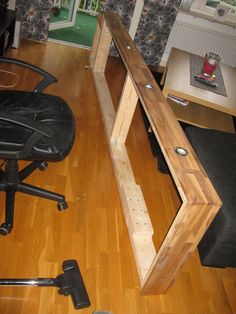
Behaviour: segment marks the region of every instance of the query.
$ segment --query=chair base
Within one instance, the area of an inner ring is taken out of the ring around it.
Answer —
[[[68,207],[68,206],[63,195],[40,188],[23,182],[23,180],[29,176],[35,169],[45,170],[47,166],[47,163],[42,161],[35,161],[26,166],[23,170],[19,171],[18,160],[7,160],[5,170],[6,171],[0,170],[0,191],[6,191],[5,217],[5,222],[0,225],[0,235],[6,235],[10,233],[13,227],[14,213],[15,193],[20,192],[44,198],[56,201],[58,202],[57,206],[58,210],[62,211]]]

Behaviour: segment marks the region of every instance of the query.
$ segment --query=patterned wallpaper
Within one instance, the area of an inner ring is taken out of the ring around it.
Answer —
[[[120,17],[122,17],[122,20],[124,24],[127,28],[128,29],[131,23],[131,20],[132,16],[135,6],[136,0],[100,0],[100,11],[102,12],[106,10],[108,10],[119,14]]]
[[[175,20],[180,4],[181,0],[145,0],[143,9],[134,40],[137,46],[143,55],[146,63],[149,65],[156,66],[160,63],[170,32]],[[22,37],[27,39],[46,40],[48,35],[50,12],[53,5],[53,0],[17,0],[17,19],[22,22]],[[118,13],[122,19],[125,26],[128,30],[129,28],[136,2],[136,0],[100,0],[100,7],[101,11],[109,10]],[[114,53],[115,49],[114,46],[110,51]]]
[[[50,12],[53,5],[53,0],[16,0],[17,16],[17,20],[20,20],[22,22],[21,35],[24,38],[29,39],[33,39],[43,41],[47,39],[48,35],[49,24]]]
[[[159,65],[168,39],[172,27],[179,9],[181,0],[145,0],[143,9],[134,40],[141,53],[143,54],[145,61],[148,65],[155,66]],[[130,25],[136,1],[134,0],[101,0],[100,5],[102,11],[108,10],[119,14],[128,30]],[[114,48],[111,50],[114,55]]]

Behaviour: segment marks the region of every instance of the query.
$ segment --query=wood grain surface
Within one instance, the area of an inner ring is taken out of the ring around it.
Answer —
[[[191,313],[202,314],[215,313],[223,314],[236,313],[236,269],[214,269],[200,266],[197,250],[190,258],[172,288],[164,296],[140,296],[139,280],[128,235],[105,135],[104,129],[91,72],[84,66],[89,64],[89,51],[51,43],[43,44],[28,41],[22,43],[19,49],[11,51],[10,56],[31,62],[46,69],[58,78],[58,83],[48,88],[47,92],[62,96],[70,105],[75,115],[77,128],[75,145],[67,159],[57,163],[51,163],[45,172],[36,171],[27,181],[65,194],[70,207],[64,212],[58,212],[54,202],[17,193],[14,229],[9,236],[0,238],[0,278],[19,277],[53,277],[61,273],[62,260],[73,258],[77,259],[91,300],[91,307],[78,311],[74,310],[71,301],[68,297],[59,296],[55,288],[21,287],[0,287],[0,314],[69,314],[76,313],[89,314],[96,310],[108,310],[115,314],[183,314]],[[173,219],[180,204],[179,198],[171,178],[157,171],[156,162],[151,153],[138,105],[126,142],[128,152],[136,177],[137,182],[142,188],[155,232],[153,236],[156,247],[159,247],[170,223]],[[107,72],[114,103],[118,104],[122,86],[119,82],[124,78],[124,70],[118,58],[109,60]],[[25,72],[19,86],[29,88],[35,79],[31,74]],[[0,193],[0,215],[2,219],[4,204],[4,193]]]
[[[141,293],[146,294],[164,294],[174,282],[179,274],[184,264],[198,244],[221,205],[221,201],[179,124],[171,108],[165,99],[150,70],[146,65],[142,56],[132,40],[118,15],[110,12],[104,12],[104,22],[99,24],[100,32],[95,33],[100,38],[93,41],[97,43],[97,48],[93,44],[90,61],[102,115],[111,157],[118,186],[131,242],[140,279]],[[142,189],[137,183],[127,152],[125,140],[132,121],[133,112],[137,102],[136,97],[129,97],[129,103],[126,99],[128,94],[135,95],[135,91],[146,114],[150,124],[168,165],[177,190],[181,199],[181,205],[174,219],[170,225],[160,248],[156,250],[153,245],[152,234],[152,225],[149,219],[149,212],[142,193]],[[111,37],[116,46],[127,72],[126,79],[124,84],[118,109],[116,110],[112,102],[109,87],[109,81],[106,77],[105,71],[110,47]],[[110,128],[116,129],[118,125],[119,135],[115,140]],[[186,155],[177,154],[176,147],[186,151]]]

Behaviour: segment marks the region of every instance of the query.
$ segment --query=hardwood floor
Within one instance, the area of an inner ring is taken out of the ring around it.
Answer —
[[[74,258],[78,261],[91,302],[91,307],[79,311],[85,314],[98,310],[106,310],[116,314],[183,314],[188,313],[205,314],[212,313],[223,314],[236,313],[236,269],[215,269],[201,266],[197,250],[190,258],[176,282],[165,295],[141,296],[139,292],[139,281],[120,201],[100,112],[90,70],[84,66],[89,64],[89,51],[52,43],[42,44],[27,41],[22,43],[18,50],[12,50],[9,55],[13,57],[28,61],[45,69],[57,77],[58,83],[51,85],[46,91],[63,97],[70,105],[75,115],[77,126],[75,145],[66,160],[56,163],[51,163],[45,172],[35,171],[28,180],[30,183],[65,194],[69,205],[68,211],[58,212],[54,202],[18,193],[16,199],[15,224],[11,234],[6,237],[0,237],[0,278],[20,278],[55,277],[62,272],[61,267],[63,260]],[[155,231],[154,237],[157,249],[160,244],[169,225],[179,207],[179,198],[170,177],[157,171],[156,162],[151,153],[139,108],[137,108],[127,142],[127,147],[136,177],[137,183],[141,185]],[[0,314],[69,314],[76,313],[69,297],[58,296],[56,288],[20,287],[0,287]],[[116,104],[120,93],[124,71],[118,59],[111,59],[107,71],[114,101]],[[36,80],[28,72],[23,72],[24,81],[19,82],[20,87],[30,87]],[[0,193],[0,203],[1,207],[0,218],[3,219],[4,193]]]

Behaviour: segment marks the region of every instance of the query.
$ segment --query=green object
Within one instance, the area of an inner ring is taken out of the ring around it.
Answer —
[[[96,27],[97,17],[84,13],[77,13],[75,25],[71,27],[55,30],[49,31],[48,37],[52,39],[60,40],[84,46],[91,47]],[[58,19],[56,20],[59,21],[59,19],[63,19],[63,13],[62,11]],[[56,19],[54,16],[53,20],[55,21]]]
[[[211,7],[216,8],[216,6],[221,2],[218,0],[207,0],[206,5]]]

